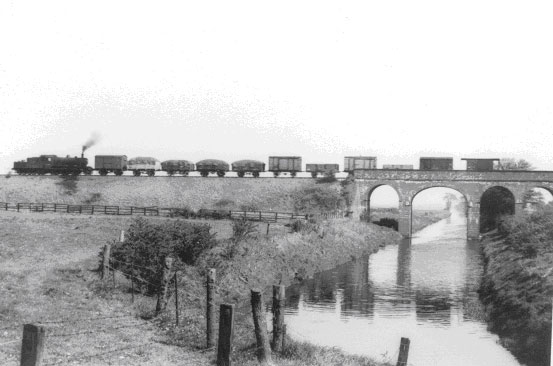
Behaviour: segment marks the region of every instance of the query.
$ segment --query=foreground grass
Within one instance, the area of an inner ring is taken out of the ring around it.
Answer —
[[[110,281],[104,283],[97,278],[98,252],[105,243],[118,237],[119,230],[128,228],[131,218],[48,214],[9,213],[3,212],[0,216],[0,342],[0,365],[18,365],[22,324],[43,322],[50,335],[47,339],[45,358],[47,364],[80,365],[212,365],[216,354],[211,350],[205,350],[205,295],[203,276],[204,266],[218,266],[218,302],[237,302],[235,364],[252,365],[258,364],[252,350],[253,332],[248,294],[249,288],[289,282],[298,273],[304,276],[350,259],[354,252],[373,251],[380,245],[393,242],[397,234],[390,230],[354,223],[338,222],[301,233],[287,234],[288,229],[271,225],[271,236],[265,237],[265,226],[260,226],[253,242],[249,240],[241,244],[232,258],[218,263],[214,260],[221,257],[215,252],[207,253],[199,267],[187,267],[180,279],[183,290],[180,295],[181,327],[174,326],[174,313],[169,311],[152,320],[147,320],[155,306],[154,299],[136,294],[136,303],[130,304],[129,281],[117,274],[115,285]],[[296,343],[289,339],[287,352],[275,359],[275,365],[375,365],[368,358],[346,355],[337,350]],[[227,243],[232,231],[230,222],[216,221],[215,225],[219,240]],[[343,247],[333,248],[337,238],[343,238],[339,245],[352,244],[346,252]],[[314,242],[321,243],[315,256],[311,251]],[[285,253],[276,259],[270,255],[276,250]],[[376,244],[367,246],[372,239]]]

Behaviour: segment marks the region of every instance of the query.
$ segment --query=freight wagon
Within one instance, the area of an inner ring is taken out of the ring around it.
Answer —
[[[290,173],[291,177],[295,177],[297,173],[302,171],[302,161],[301,157],[295,156],[269,156],[269,171],[273,173],[276,178],[282,173]]]
[[[200,161],[196,163],[196,170],[199,171],[202,177],[207,177],[211,173],[216,173],[220,177],[224,177],[226,172],[229,171],[229,164],[224,161],[215,159],[206,159]]]
[[[351,157],[344,157],[344,172],[351,174],[352,176],[355,170],[370,170],[377,169],[377,158],[370,156],[359,156]]]
[[[382,167],[382,169],[393,170],[413,170],[413,165],[399,164],[384,164]]]
[[[115,175],[120,176],[127,170],[127,155],[95,155],[95,170],[98,171],[100,175],[105,176],[110,172],[113,172]]]
[[[129,171],[133,171],[133,176],[140,176],[142,172],[146,172],[148,176],[154,176],[156,170],[161,170],[161,166],[159,161],[152,157],[136,157],[129,160],[127,166]]]
[[[255,178],[259,177],[260,173],[265,171],[265,163],[260,161],[252,160],[240,160],[232,163],[232,171],[237,172],[238,177],[244,177],[245,174],[251,173]]]
[[[175,174],[181,174],[186,177],[190,171],[194,171],[195,167],[193,163],[189,161],[185,160],[168,160],[161,163],[161,170],[166,171],[169,176],[173,176]]]
[[[464,160],[467,162],[467,166],[466,170],[469,171],[492,171],[494,170],[495,162],[501,160],[497,158],[493,159],[478,159],[464,158],[460,160]]]
[[[420,170],[453,170],[453,158],[445,157],[420,157]]]
[[[313,178],[317,177],[319,173],[326,174],[333,174],[339,171],[339,165],[337,164],[306,164],[306,172],[310,172]]]

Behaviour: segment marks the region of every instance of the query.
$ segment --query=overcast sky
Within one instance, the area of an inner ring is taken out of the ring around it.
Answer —
[[[280,1],[276,2],[244,1],[148,1],[0,1],[0,172],[8,172],[14,161],[41,154],[76,155],[93,132],[100,134],[100,142],[86,153],[92,163],[95,154],[151,155],[161,160],[219,158],[230,162],[247,157],[265,161],[272,154],[301,155],[306,163],[340,163],[346,155],[376,155],[380,164],[414,164],[417,168],[419,156],[455,156],[455,169],[465,169],[460,157],[524,157],[540,169],[553,170],[553,2],[549,1],[421,1]]]

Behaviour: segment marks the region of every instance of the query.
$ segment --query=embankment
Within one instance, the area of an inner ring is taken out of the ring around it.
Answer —
[[[483,242],[484,270],[480,291],[480,298],[486,308],[486,314],[490,330],[498,334],[506,347],[525,364],[532,366],[545,366],[550,364],[551,320],[551,301],[553,294],[553,247],[551,243],[553,239],[553,209],[550,207],[534,213],[504,221],[497,232],[486,236]]]
[[[257,179],[182,177],[121,177],[109,176],[105,177],[95,176],[63,177],[51,176],[14,176],[9,179],[1,179],[0,184],[0,202],[45,202],[73,204],[87,204],[131,206],[187,207],[195,210],[202,208],[244,209],[289,212],[293,206],[293,192],[299,189],[314,186],[316,181],[309,179]]]

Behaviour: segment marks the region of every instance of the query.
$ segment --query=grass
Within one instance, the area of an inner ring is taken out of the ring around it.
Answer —
[[[155,305],[154,299],[136,294],[135,304],[130,303],[129,282],[118,274],[115,285],[98,281],[98,251],[105,243],[118,237],[119,231],[129,225],[131,217],[113,217],[3,212],[0,216],[0,233],[2,248],[0,255],[0,344],[16,341],[0,348],[0,364],[5,365],[18,365],[22,324],[53,321],[63,322],[45,323],[48,334],[45,360],[49,363],[88,365],[108,364],[159,365],[212,365],[215,355],[213,351],[203,352],[205,333],[204,326],[205,302],[201,267],[188,267],[181,277],[181,327],[174,327],[174,314],[170,311],[152,320],[146,321]],[[389,230],[361,224],[340,222],[335,225],[327,225],[325,231],[288,234],[287,228],[271,225],[271,237],[265,238],[265,225],[258,228],[256,244],[250,242],[241,249],[250,248],[228,263],[227,268],[219,268],[219,301],[236,301],[242,305],[237,316],[235,364],[257,364],[251,350],[253,331],[247,296],[243,296],[251,287],[274,283],[276,270],[290,280],[296,270],[307,276],[310,272],[334,266],[337,262],[350,259],[353,252],[362,248],[373,251],[375,247],[367,247],[367,240],[389,238],[390,243],[396,234]],[[276,365],[371,365],[369,359],[355,356],[348,356],[337,350],[304,345],[276,360]],[[275,260],[263,253],[268,248],[277,248],[289,254],[282,260],[298,257],[286,268],[269,265]],[[231,223],[223,221],[212,221],[219,239],[225,241],[232,233]],[[332,242],[343,236],[342,244],[354,243],[349,252],[332,247]],[[254,266],[243,265],[239,271],[249,279],[236,277],[233,268],[257,258],[261,260]],[[312,257],[312,264],[307,260],[314,241],[322,242],[320,254]],[[321,260],[324,256],[322,250],[327,251],[329,260]],[[62,336],[74,332],[85,334]]]

